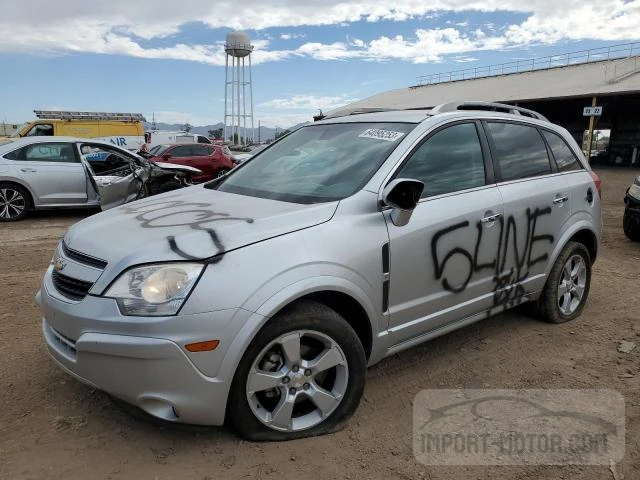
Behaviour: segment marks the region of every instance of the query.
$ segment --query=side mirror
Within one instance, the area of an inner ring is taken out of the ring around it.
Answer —
[[[382,195],[382,199],[385,204],[394,209],[391,213],[391,219],[395,226],[405,226],[409,221],[413,211],[420,200],[424,187],[423,182],[411,179],[395,179],[388,184],[383,191]]]
[[[171,158],[171,154],[169,153],[165,153],[161,155],[161,158],[166,159],[164,160]]]

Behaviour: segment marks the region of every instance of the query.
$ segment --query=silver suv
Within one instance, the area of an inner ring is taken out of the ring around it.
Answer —
[[[289,439],[335,431],[355,411],[363,392],[367,367],[389,355],[528,301],[544,320],[558,324],[579,316],[586,302],[601,229],[599,182],[568,132],[532,111],[496,104],[446,104],[430,110],[359,112],[314,123],[287,135],[227,175],[209,183],[142,200],[87,218],[72,227],[60,242],[36,298],[43,311],[43,334],[52,358],[75,378],[164,420],[218,426],[228,419],[245,438],[267,440]]]

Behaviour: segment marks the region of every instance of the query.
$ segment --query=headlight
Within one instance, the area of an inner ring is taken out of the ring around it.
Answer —
[[[159,316],[176,314],[193,288],[205,265],[198,263],[168,263],[151,265],[133,268],[120,275],[117,279],[102,296],[116,298],[120,310],[123,315]]]
[[[640,187],[637,183],[633,183],[630,187],[628,191],[628,195],[640,201]]]

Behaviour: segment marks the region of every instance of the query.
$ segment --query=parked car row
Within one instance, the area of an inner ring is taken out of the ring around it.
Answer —
[[[638,176],[627,190],[626,195],[624,200],[625,204],[625,209],[623,217],[623,229],[626,236],[633,241],[640,242],[640,176]]]
[[[32,210],[59,208],[100,207],[105,210],[130,201],[193,184],[193,178],[201,177],[203,172],[191,166],[152,161],[141,157],[125,149],[109,143],[84,139],[60,137],[38,136],[0,143],[0,221],[14,221],[22,219]]]

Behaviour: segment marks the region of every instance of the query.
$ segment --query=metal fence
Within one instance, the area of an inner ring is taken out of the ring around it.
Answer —
[[[640,42],[632,42],[604,47],[561,54],[544,57],[527,59],[521,59],[500,64],[475,67],[441,73],[437,73],[418,77],[417,84],[411,88],[441,83],[488,77],[526,72],[538,70],[543,70],[571,65],[581,64],[630,57],[640,54]]]

